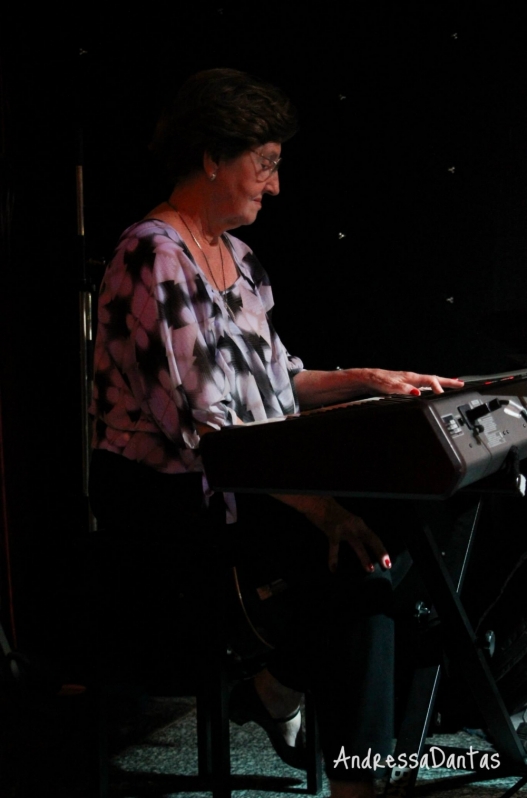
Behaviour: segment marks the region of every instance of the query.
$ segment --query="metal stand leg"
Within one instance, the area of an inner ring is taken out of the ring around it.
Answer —
[[[444,533],[445,507],[425,502],[415,506],[421,521],[421,530],[408,541],[408,547],[415,563],[424,579],[443,628],[443,636],[449,656],[459,666],[498,752],[505,758],[504,767],[507,772],[519,775],[526,773],[526,752],[513,727],[509,715],[500,695],[484,654],[479,645],[459,597],[482,508],[482,499],[471,501],[458,526],[451,530],[456,537],[456,549],[442,552],[435,541]],[[394,754],[396,765],[392,768],[385,792],[388,798],[412,796],[418,772],[415,762],[419,762],[426,747],[425,742],[431,719],[439,683],[441,666],[437,664],[417,670],[412,684],[405,714]],[[409,762],[413,754],[415,767],[403,767],[400,763]],[[513,790],[521,788],[519,783]]]

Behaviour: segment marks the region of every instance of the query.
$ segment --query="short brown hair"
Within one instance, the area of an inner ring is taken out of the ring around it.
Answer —
[[[208,152],[215,161],[232,159],[251,148],[271,141],[283,143],[293,136],[297,129],[297,119],[296,112],[290,101],[280,89],[258,78],[234,69],[218,68],[199,72],[188,79],[180,89],[174,99],[161,115],[150,148],[163,164],[171,180],[176,181],[202,169],[204,152]]]

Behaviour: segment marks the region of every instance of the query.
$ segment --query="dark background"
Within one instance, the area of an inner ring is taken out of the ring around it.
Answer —
[[[63,669],[75,671],[82,649],[83,538],[89,521],[82,489],[78,297],[84,268],[95,285],[102,269],[87,262],[110,257],[119,232],[167,196],[169,189],[152,172],[147,146],[165,96],[198,69],[224,65],[253,72],[279,85],[290,95],[300,112],[301,132],[284,147],[280,197],[267,199],[256,225],[237,232],[252,245],[271,276],[276,300],[275,322],[287,346],[311,368],[379,365],[455,376],[527,367],[527,51],[523,3],[378,2],[254,6],[233,2],[127,8],[121,14],[81,10],[61,16],[8,20],[1,32],[2,253],[0,319],[2,421],[6,512],[2,527],[2,620],[7,624],[9,583],[6,550],[9,541],[19,645],[37,657],[61,660]],[[83,144],[86,258],[77,238],[75,175],[81,137]]]

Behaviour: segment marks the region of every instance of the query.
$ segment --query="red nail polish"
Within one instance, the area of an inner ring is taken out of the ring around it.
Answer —
[[[410,391],[410,393],[411,395],[418,396],[420,395],[420,393],[419,389],[415,388]]]
[[[373,572],[374,570],[374,565],[370,563],[368,566],[368,570],[369,572]]]
[[[385,568],[389,569],[390,568],[393,566],[389,557],[385,557],[383,561]]]

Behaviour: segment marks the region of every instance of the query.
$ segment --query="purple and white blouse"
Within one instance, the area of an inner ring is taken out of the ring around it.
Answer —
[[[195,421],[217,429],[232,424],[237,418],[244,422],[263,420],[295,412],[299,409],[291,377],[304,368],[300,360],[288,354],[268,317],[274,301],[267,275],[247,245],[227,233],[224,238],[237,266],[238,279],[226,292],[218,292],[209,282],[176,230],[162,220],[148,219],[133,225],[125,231],[104,276],[100,291],[94,373],[94,394],[91,411],[95,417],[93,447],[112,451],[166,473],[201,470]]]

